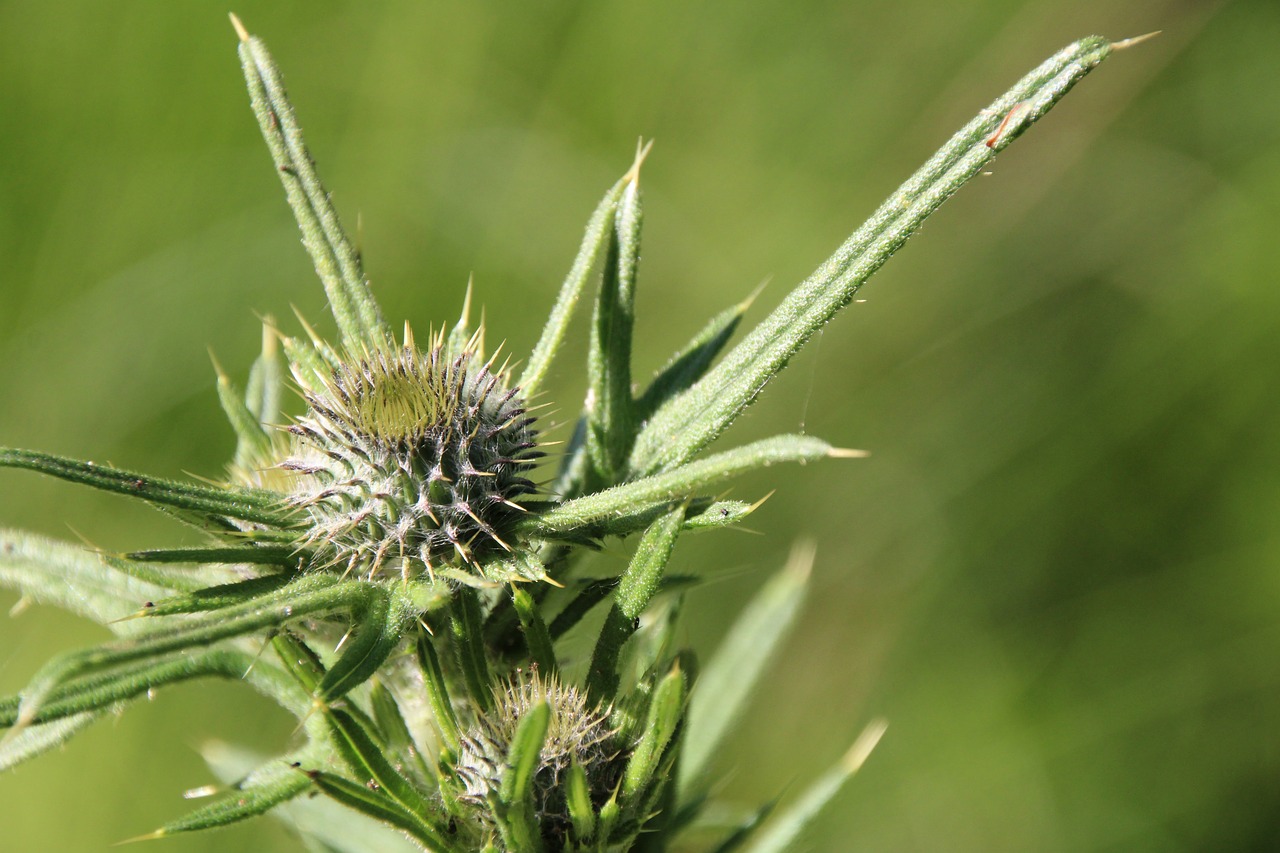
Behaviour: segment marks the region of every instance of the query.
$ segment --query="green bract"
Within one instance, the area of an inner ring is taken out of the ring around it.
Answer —
[[[0,449],[0,466],[26,468],[143,500],[205,532],[203,547],[104,555],[18,533],[0,533],[0,582],[112,627],[118,640],[50,660],[19,695],[0,702],[0,769],[51,749],[107,711],[168,684],[208,675],[240,679],[299,717],[304,745],[243,775],[226,797],[162,828],[153,837],[218,826],[269,811],[309,791],[326,794],[333,814],[301,825],[319,847],[330,848],[331,827],[373,818],[426,851],[658,851],[697,825],[711,788],[714,755],[800,608],[813,554],[805,548],[758,595],[702,674],[676,640],[677,604],[655,607],[659,593],[677,593],[695,580],[666,574],[673,548],[684,530],[736,525],[759,505],[713,498],[727,479],[773,463],[859,456],[806,435],[784,435],[706,455],[704,451],[809,339],[946,199],[1051,107],[1115,47],[1099,37],[1082,39],[1045,61],[961,129],[846,242],[740,343],[723,353],[746,309],[745,301],[713,318],[644,389],[634,389],[630,359],[642,211],[639,171],[645,152],[599,203],[540,340],[517,378],[483,354],[484,333],[466,315],[419,347],[408,330],[398,343],[375,302],[356,254],[314,169],[277,70],[263,44],[236,23],[252,105],[335,318],[341,339],[328,343],[308,327],[293,337],[268,322],[262,351],[243,394],[219,370],[218,396],[239,441],[226,484],[175,482],[30,451]],[[583,292],[597,279],[588,358],[589,393],[557,471],[542,489],[531,480],[542,453],[527,401],[540,391]],[[710,850],[783,851],[863,761],[884,727],[877,722],[835,768],[777,817],[768,806],[721,829]],[[639,532],[631,563],[617,578],[583,578],[575,561],[582,550]],[[586,667],[567,668],[558,641],[598,605],[605,611]],[[279,405],[290,372],[307,410],[288,424]],[[361,850],[405,849],[397,835],[368,831]]]

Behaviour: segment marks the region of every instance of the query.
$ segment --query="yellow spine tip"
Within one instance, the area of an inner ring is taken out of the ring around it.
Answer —
[[[624,177],[624,180],[634,184],[638,183],[640,169],[644,161],[647,157],[653,145],[654,140],[651,139],[647,144],[640,138],[637,144],[637,151],[635,159],[631,167]]]
[[[233,13],[229,13],[229,17],[232,25],[236,32],[241,42],[248,42],[250,39],[250,35],[240,19]]]
[[[1162,29],[1138,36],[1125,39],[1112,43],[1111,47],[1113,51],[1123,50],[1132,47],[1156,37],[1162,33]]]
[[[117,847],[137,842],[155,840],[168,836],[164,829],[159,829],[152,832],[115,842],[112,846]]]
[[[869,456],[870,452],[865,450],[844,448],[831,448],[828,452],[828,456],[834,458],[864,458]]]
[[[870,755],[886,731],[888,723],[882,718],[877,718],[867,725],[841,760],[841,764],[850,775],[856,772],[863,764]]]

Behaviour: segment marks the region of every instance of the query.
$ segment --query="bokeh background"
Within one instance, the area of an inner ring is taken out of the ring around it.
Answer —
[[[957,126],[1053,49],[1091,31],[1118,38],[1163,28],[1163,37],[1111,59],[936,217],[797,360],[724,441],[802,429],[872,457],[767,471],[735,487],[744,498],[779,489],[744,532],[693,537],[677,550],[676,567],[715,579],[690,599],[687,639],[707,655],[741,605],[802,535],[818,543],[813,593],[803,622],[723,760],[725,797],[748,805],[799,788],[832,762],[873,715],[891,721],[880,748],[804,841],[812,851],[1280,850],[1280,242],[1280,3],[1171,0],[935,3],[919,0],[591,3],[238,1],[235,9],[281,61],[322,172],[361,244],[386,313],[423,329],[455,317],[470,273],[492,335],[527,353],[599,194],[628,167],[638,135],[658,140],[642,176],[647,200],[636,375],[653,370],[711,314],[771,279],[749,320],[757,320]],[[219,475],[233,445],[218,408],[206,348],[241,376],[258,348],[259,315],[325,317],[323,302],[246,103],[224,3],[0,2],[0,441],[169,474]],[[234,683],[169,688],[53,754],[0,778],[0,849],[98,851],[184,812],[180,791],[211,781],[195,749],[211,737],[278,750],[293,724]],[[181,542],[183,534],[147,508],[20,472],[0,472],[0,523],[121,549]],[[0,689],[14,692],[48,655],[100,639],[104,631],[41,607],[0,622]],[[299,850],[279,825],[263,820],[222,833],[158,842],[170,851]],[[581,345],[561,365],[550,392],[567,418],[582,394]]]

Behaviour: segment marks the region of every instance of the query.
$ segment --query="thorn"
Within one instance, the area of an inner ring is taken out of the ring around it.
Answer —
[[[888,723],[884,718],[877,718],[867,725],[859,735],[851,747],[841,760],[841,766],[850,774],[856,772],[870,755],[886,731]]]
[[[219,792],[220,788],[216,785],[211,784],[186,790],[182,794],[183,799],[200,799],[215,795]]]
[[[771,275],[765,277],[747,297],[738,303],[737,307],[740,313],[744,313],[749,309],[756,299],[771,282],[773,276]]]
[[[1111,50],[1116,51],[1123,50],[1132,47],[1156,37],[1162,33],[1162,30],[1157,30],[1142,35],[1125,39],[1111,44]]]
[[[761,506],[775,494],[777,490],[775,489],[769,492],[749,507],[746,514],[751,514]]]
[[[116,842],[112,845],[117,847],[137,842],[155,840],[166,837],[166,833],[164,829],[158,829],[152,832],[129,838]]]
[[[638,182],[640,168],[647,157],[653,145],[654,139],[645,144],[642,137],[638,140],[637,147],[637,152],[633,164],[628,172],[624,176],[624,180],[634,184]]]
[[[216,374],[217,380],[220,385],[228,385],[230,380],[217,358],[212,345],[208,349],[209,356]]]
[[[23,595],[18,599],[8,611],[8,615],[12,618],[16,618],[22,615],[30,606],[34,601],[29,595]]]
[[[869,456],[870,452],[865,450],[841,448],[831,448],[826,455],[831,458],[864,458]]]
[[[239,18],[233,13],[229,13],[229,17],[232,25],[242,43],[250,41],[250,35]]]

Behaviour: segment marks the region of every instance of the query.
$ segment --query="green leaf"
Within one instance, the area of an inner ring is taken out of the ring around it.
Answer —
[[[625,519],[642,517],[656,505],[684,499],[709,486],[755,469],[781,462],[806,462],[833,456],[856,456],[861,452],[837,450],[821,440],[807,436],[783,435],[759,441],[683,465],[676,469],[567,501],[545,512],[531,514],[517,525],[520,532],[534,537],[553,538],[567,534],[581,534],[607,522],[611,531],[623,527]]]
[[[298,833],[311,848],[331,853],[421,853],[422,847],[391,827],[353,811],[326,797],[299,797],[279,805],[269,813],[289,826],[289,831]],[[295,777],[307,781],[305,775],[286,765],[294,759],[311,764],[311,759],[304,754],[293,757],[272,759],[229,744],[215,741],[202,744],[201,755],[217,777],[224,783],[240,786],[252,785],[261,775],[282,768],[288,769]]]
[[[618,203],[598,294],[594,304],[592,329],[588,353],[588,401],[586,407],[586,454],[591,463],[591,484],[613,485],[621,480],[634,435],[631,380],[631,357],[636,277],[639,259],[642,218],[638,173],[643,154],[638,154]]]
[[[214,366],[217,378],[217,390],[220,403],[237,438],[237,444],[233,460],[233,465],[243,470],[251,470],[264,464],[273,456],[271,439],[256,413],[251,409],[246,398],[241,395],[215,359]]]
[[[510,806],[532,802],[532,793],[534,778],[538,767],[550,720],[551,712],[549,703],[545,700],[532,705],[519,722],[508,749],[507,764],[501,783],[501,801]]]
[[[334,742],[358,779],[366,782],[371,780],[390,797],[412,814],[425,815],[433,812],[431,804],[416,788],[387,761],[384,754],[384,746],[375,743],[363,726],[346,710],[339,708],[330,708],[327,717]]]
[[[733,853],[741,848],[772,813],[777,804],[777,800],[771,800],[750,814],[748,818],[735,828],[710,853]]]
[[[566,771],[564,784],[566,804],[573,827],[574,835],[580,846],[592,838],[595,831],[595,812],[591,801],[589,787],[584,768],[574,759]]]
[[[158,839],[184,833],[221,827],[263,814],[306,791],[311,786],[307,777],[281,762],[267,773],[229,794],[170,823],[138,840]]]
[[[212,649],[193,654],[179,654],[66,680],[50,691],[29,721],[37,725],[115,706],[122,702],[146,695],[156,688],[202,677],[221,677],[250,684],[294,713],[304,713],[309,705],[308,698],[278,670],[266,664],[259,666],[256,657],[240,651],[224,649]],[[23,704],[17,696],[0,700],[0,728],[17,724]]]
[[[872,217],[695,386],[668,401],[650,420],[636,440],[630,463],[632,473],[642,475],[668,470],[685,462],[714,440],[760,392],[798,350],[853,297],[861,286],[953,193],[987,166],[991,159],[1030,124],[1040,118],[1081,79],[1110,53],[1110,43],[1092,36],[1072,44],[1037,67],[958,132],[875,212]],[[997,133],[1005,119],[1016,111],[1017,120]]]
[[[299,567],[300,558],[297,546],[264,546],[199,547],[145,550],[126,553],[124,557],[129,560],[139,562],[180,563],[208,564],[212,563],[233,565],[243,564],[273,565],[294,568]]]
[[[205,612],[247,603],[264,595],[276,592],[294,581],[294,576],[282,573],[261,576],[226,584],[201,589],[190,593],[165,598],[155,602],[147,602],[136,615],[151,618],[180,614]]]
[[[682,802],[700,794],[712,758],[719,752],[725,738],[750,700],[764,671],[785,640],[795,622],[806,593],[814,556],[812,544],[800,544],[795,547],[785,568],[764,585],[736,620],[717,651],[700,674],[689,712],[681,762],[679,786]]]
[[[643,423],[666,401],[694,384],[705,372],[732,336],[756,296],[754,292],[750,297],[716,315],[684,346],[680,349],[658,373],[644,392],[635,402],[634,417],[636,423]]]
[[[207,516],[232,518],[279,527],[291,526],[292,511],[283,505],[281,496],[267,491],[233,488],[219,488],[177,482],[117,469],[89,461],[82,461],[26,450],[0,448],[0,467],[23,468],[92,487]]]
[[[527,590],[513,584],[511,588],[513,606],[518,616],[526,641],[530,658],[538,667],[543,676],[547,678],[554,677],[558,669],[550,635],[533,596]]]
[[[409,618],[407,603],[399,596],[389,592],[380,585],[369,584],[364,587],[364,595],[351,607],[351,624],[354,632],[338,660],[333,663],[322,678],[316,694],[319,699],[326,702],[336,699],[373,676],[396,648],[404,635],[404,630]]]
[[[622,781],[621,790],[623,802],[635,802],[650,786],[665,751],[680,724],[684,712],[686,689],[684,673],[677,667],[665,676],[654,691],[643,732],[630,757]]]
[[[446,842],[442,834],[429,825],[419,816],[406,810],[388,796],[328,772],[310,769],[305,775],[321,791],[346,806],[407,833],[421,842],[430,850],[440,853],[463,853],[457,846]]]
[[[73,736],[88,726],[102,715],[103,710],[87,711],[53,720],[46,723],[33,725],[11,737],[0,740],[0,772],[4,772],[21,763],[63,745]]]
[[[424,681],[432,711],[432,717],[438,727],[445,746],[456,756],[459,748],[459,726],[453,708],[438,656],[434,647],[432,639],[426,630],[421,630],[418,635],[416,647],[418,662],[423,675]]]
[[[861,767],[884,733],[887,724],[882,720],[876,720],[867,726],[838,764],[811,785],[796,802],[787,808],[764,828],[763,832],[749,848],[750,853],[785,853],[798,848],[794,846],[800,834],[821,812],[843,786]]]
[[[456,661],[471,698],[482,712],[487,712],[493,705],[488,665],[483,640],[483,619],[476,590],[469,588],[460,588],[457,592],[451,607],[450,625],[456,652]]]
[[[412,766],[422,779],[433,779],[434,775],[429,768],[401,712],[399,703],[394,695],[381,679],[376,678],[371,681],[370,696],[370,705],[376,725],[386,738],[389,749],[400,756],[401,761]]]
[[[263,43],[237,26],[241,41],[239,53],[253,109],[303,236],[303,242],[322,281],[344,344],[351,353],[373,352],[393,345],[392,338],[369,288],[359,255],[351,244],[316,170],[285,89],[281,74]]]
[[[319,655],[288,627],[274,632],[271,641],[273,649],[289,674],[310,695],[314,695],[325,673],[325,669]]]
[[[587,690],[600,705],[612,703],[619,684],[618,661],[623,646],[634,632],[639,617],[659,588],[662,577],[681,529],[684,516],[684,506],[678,506],[650,525],[639,542],[635,553],[619,582],[613,605],[601,629],[592,657],[587,678]]]
[[[542,334],[532,352],[517,384],[528,400],[539,391],[549,370],[551,362],[562,344],[573,312],[602,248],[611,234],[618,200],[629,181],[626,176],[607,191],[588,221],[582,244],[558,295]]]
[[[166,597],[173,591],[163,586],[140,579],[118,569],[102,557],[79,546],[62,543],[31,534],[0,529],[0,585],[21,590],[22,594],[42,603],[56,606],[100,624],[107,624],[118,633],[134,633],[142,627],[136,622],[116,622],[122,617],[136,610],[141,603]]]
[[[222,639],[249,634],[262,629],[278,627],[293,619],[360,605],[369,595],[369,585],[353,581],[339,581],[329,576],[313,575],[301,579],[289,588],[250,603],[211,614],[194,617],[178,627],[59,656],[40,669],[23,692],[23,702],[15,725],[20,728],[32,722],[44,702],[57,688],[73,679],[174,652],[208,645]]]
[[[263,324],[262,352],[252,365],[245,395],[245,404],[267,434],[278,426],[282,417],[280,401],[284,385],[284,378],[279,356],[279,334],[275,328],[273,318],[266,317]]]

